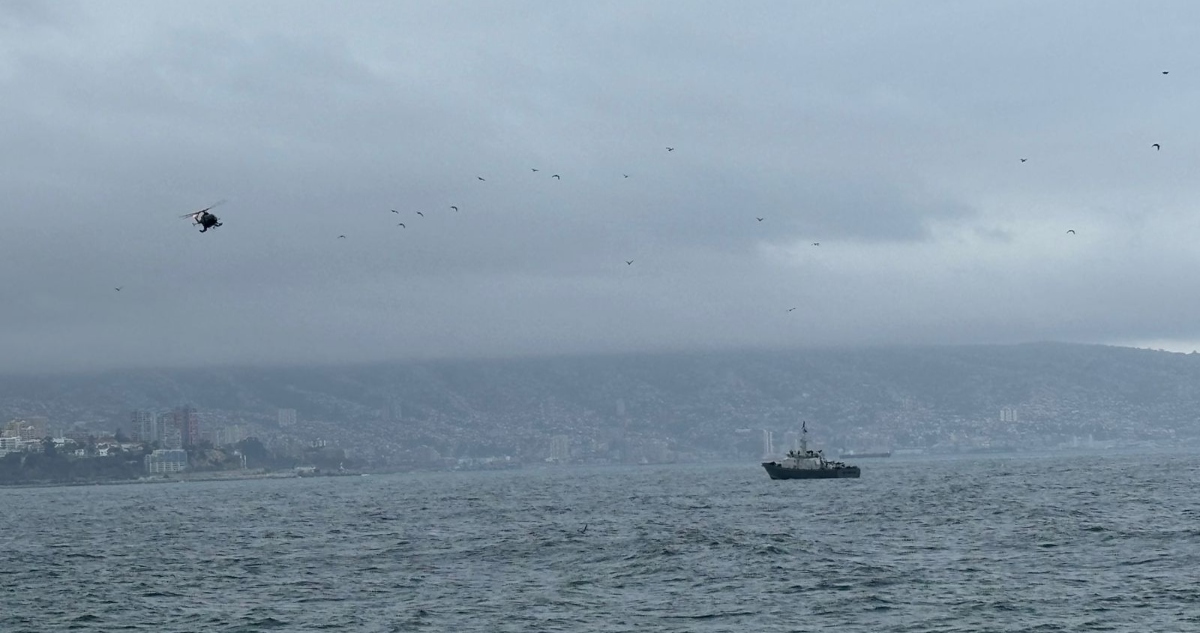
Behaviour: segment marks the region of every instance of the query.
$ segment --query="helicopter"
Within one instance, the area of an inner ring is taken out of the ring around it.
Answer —
[[[226,200],[221,200],[204,209],[191,213],[182,215],[181,218],[193,220],[193,225],[198,225],[202,227],[200,230],[201,233],[205,232],[211,228],[219,227],[223,225],[215,214],[210,213],[210,210],[224,203]]]

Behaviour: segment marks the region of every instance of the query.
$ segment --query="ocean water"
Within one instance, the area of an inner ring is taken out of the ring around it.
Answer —
[[[1200,631],[1200,455],[1163,454],[1003,458],[863,460],[860,480],[771,481],[757,464],[544,469],[493,473],[418,474],[344,478],[0,490],[0,631],[589,631]]]

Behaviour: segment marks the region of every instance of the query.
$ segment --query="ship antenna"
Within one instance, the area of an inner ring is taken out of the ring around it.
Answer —
[[[802,430],[801,445],[800,447],[802,455],[808,455],[807,442],[807,434],[806,421],[802,421]]]

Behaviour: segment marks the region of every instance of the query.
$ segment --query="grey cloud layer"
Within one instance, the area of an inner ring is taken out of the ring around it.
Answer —
[[[354,4],[348,9],[325,3],[19,3],[0,4],[0,135],[6,230],[0,233],[0,349],[5,367],[336,360],[625,349],[934,342],[1200,338],[1190,323],[1195,302],[1180,288],[1196,263],[1188,247],[1200,137],[1191,118],[1200,97],[1200,66],[1192,54],[1198,8],[1184,1],[1139,8],[1119,3],[934,3],[774,4],[746,10],[733,3],[602,3],[581,7],[556,3]],[[176,216],[223,198],[223,229],[201,236]],[[1080,229],[1073,243],[1063,244],[1065,228]]]

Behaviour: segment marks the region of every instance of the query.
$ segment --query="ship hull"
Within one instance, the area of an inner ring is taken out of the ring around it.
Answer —
[[[776,462],[765,462],[761,464],[772,479],[780,480],[785,479],[821,479],[860,478],[860,468],[856,466],[849,466],[833,468],[808,469],[788,468]]]

